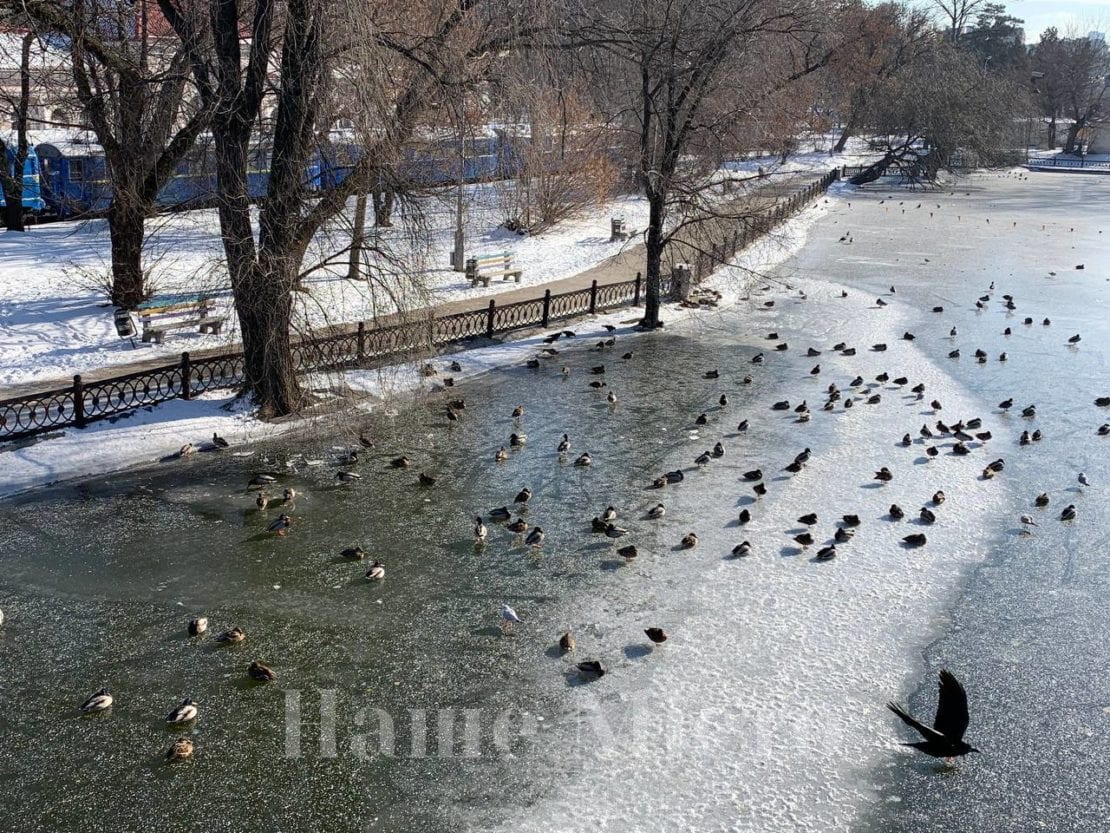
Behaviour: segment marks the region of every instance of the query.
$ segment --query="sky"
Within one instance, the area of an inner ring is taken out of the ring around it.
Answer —
[[[1070,34],[1073,27],[1078,34],[1086,35],[1090,30],[1101,31],[1110,35],[1110,0],[1009,0],[1006,4],[1009,13],[1025,21],[1026,42],[1036,42],[1043,31],[1051,26],[1056,26],[1062,34]]]

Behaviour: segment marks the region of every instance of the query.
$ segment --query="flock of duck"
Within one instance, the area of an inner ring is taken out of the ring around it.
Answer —
[[[818,413],[881,405],[885,392],[896,391],[918,403],[927,400],[926,384],[883,372],[869,381],[859,374],[846,381],[830,381],[823,389],[824,402],[811,408],[807,400],[775,402],[770,409],[787,415],[797,423],[807,423]],[[947,671],[940,672],[941,702],[934,727],[928,728],[891,703],[891,710],[926,739],[911,745],[932,756],[949,758],[977,750],[961,740],[967,725],[966,696],[960,683]],[[943,404],[934,397],[927,403],[934,419],[904,433],[896,444],[907,448],[919,443],[930,460],[945,451],[963,458],[987,447],[994,438],[979,416],[947,422],[941,416]],[[474,545],[480,548],[488,542],[491,526],[502,526],[527,547],[542,549],[547,538],[544,529],[523,518],[534,492],[526,486],[509,503],[472,517]],[[864,523],[858,514],[845,513],[826,526],[827,536],[817,531],[823,519],[811,511],[796,518],[806,530],[786,533],[803,552],[815,547],[814,561],[829,562],[857,535]],[[279,507],[280,512],[266,527],[267,533],[284,537],[292,527],[297,493],[292,487],[280,488],[276,474],[257,473],[248,484],[260,513]],[[807,447],[769,467],[746,470],[741,477],[756,503],[768,493],[768,473],[781,471],[793,476],[803,472],[814,453]],[[619,510],[610,504],[590,522],[590,530],[611,540],[621,558],[630,563],[639,556],[637,545],[623,542],[630,530],[619,524]],[[946,492],[938,489],[917,509],[891,503],[885,519],[893,524],[914,516],[921,527],[940,523]],[[497,464],[509,459],[508,448],[521,449],[529,442],[523,427],[525,408],[519,404],[511,413],[514,430],[493,456]],[[339,459],[335,479],[342,487],[357,484],[362,477],[355,471],[361,451],[355,448]],[[604,395],[611,409],[618,405],[618,395],[610,388],[605,364],[590,367],[589,391]],[[164,719],[169,726],[187,726],[199,718],[198,703],[186,697]],[[526,366],[536,369],[560,354],[554,343],[577,336],[567,329],[546,337],[546,346]],[[107,712],[115,701],[109,690],[102,688],[79,705],[82,714]],[[662,473],[644,485],[646,489],[665,490],[683,482],[687,474],[680,468]],[[574,665],[583,680],[594,681],[608,673],[603,661],[587,657]],[[188,759],[195,751],[192,739],[180,736],[164,754],[169,763]],[[774,347],[749,359],[756,368],[768,362],[768,355],[792,350],[776,331],[765,336]],[[693,458],[694,468],[709,466],[729,452],[721,441]],[[767,543],[743,539],[730,550],[733,558],[746,559],[767,548]],[[249,679],[261,684],[277,679],[274,670],[256,660],[245,669]],[[214,433],[210,445],[186,443],[177,454],[186,458],[201,450],[229,448],[229,443]],[[509,634],[523,620],[509,604],[500,606],[500,626]],[[467,406],[462,398],[450,398],[443,407],[448,423],[459,422]],[[218,643],[231,645],[245,642],[246,631],[235,625],[214,637]],[[573,453],[571,437],[563,432],[553,446],[559,462],[569,462]],[[998,457],[984,464],[979,478],[989,481],[1005,470],[1005,459]],[[208,633],[208,619],[199,615],[186,625],[189,636],[197,639]],[[913,531],[901,538],[904,548],[921,548],[929,542],[925,531]],[[558,650],[565,655],[577,651],[575,635],[567,630],[557,638]],[[374,559],[364,574],[367,581],[380,582],[386,578],[385,565]],[[658,521],[666,516],[666,505],[658,500],[643,511],[645,520]],[[880,488],[896,479],[897,469],[883,465],[873,475]],[[663,628],[652,626],[643,631],[652,644],[661,645],[669,639]],[[342,549],[340,556],[357,562],[370,555],[358,545]],[[689,531],[678,540],[677,548],[691,549],[700,545],[697,531]],[[1017,441],[1022,446],[1040,442],[1042,431],[1023,429]],[[830,349],[840,357],[853,357],[859,348],[840,341]],[[752,522],[754,502],[739,510],[737,521],[740,529]],[[605,325],[611,334],[593,348],[602,353],[615,348],[614,326]],[[595,462],[587,450],[573,456],[573,467],[588,468]],[[975,301],[977,309],[985,309],[995,298],[995,283]],[[1058,514],[1062,522],[1076,521],[1079,509],[1069,502]],[[415,461],[402,454],[389,460],[392,469],[410,469]],[[1040,524],[1033,513],[1019,516],[1024,534]],[[1052,502],[1047,491],[1033,497],[1033,509],[1045,509]],[[1036,403],[1016,407],[1024,420],[1036,418]],[[417,482],[424,487],[436,486],[437,478],[421,470]],[[1008,313],[1017,309],[1015,299],[1007,293],[1000,298]],[[997,404],[1000,412],[1015,410],[1015,400],[1009,398]],[[373,449],[375,442],[364,434],[358,436],[361,449]],[[819,360],[809,371],[810,378],[826,376]],[[825,350],[809,346],[805,355],[818,361]],[[454,386],[453,377],[440,376],[442,392]],[[717,368],[703,372],[709,383],[721,377]],[[986,364],[990,358],[984,350],[975,350],[975,360]],[[707,412],[693,418],[695,427],[709,423]],[[1076,477],[1080,488],[1092,487],[1085,473]],[[1094,433],[1110,436],[1110,423],[1102,423]],[[729,392],[720,393],[718,402],[723,410],[729,403]],[[735,427],[739,435],[750,430],[746,418]],[[1095,399],[1095,406],[1110,407],[1110,396]],[[877,354],[888,350],[885,342],[867,348]],[[424,366],[424,376],[441,375],[433,365]],[[1082,340],[1076,333],[1064,342],[1074,347]],[[460,373],[462,366],[454,360],[446,370]],[[948,352],[953,360],[962,356],[959,347]],[[916,335],[907,331],[901,338],[912,343]],[[875,299],[876,308],[889,305],[882,297]],[[753,377],[746,374],[740,384],[752,384]],[[957,338],[957,327],[950,328],[948,337]],[[1034,319],[1026,316],[1024,326],[1034,326]],[[570,376],[570,369],[562,366],[560,375]],[[634,353],[626,352],[621,360],[630,361]],[[1052,322],[1044,317],[1040,325],[1047,328]],[[1005,351],[996,360],[1008,361]],[[849,232],[841,241],[852,242]]]

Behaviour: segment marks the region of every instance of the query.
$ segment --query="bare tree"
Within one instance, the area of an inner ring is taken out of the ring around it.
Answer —
[[[954,43],[958,42],[962,36],[969,22],[977,12],[989,0],[930,0],[931,4],[940,15],[947,25],[950,41]]]
[[[24,168],[29,155],[30,146],[28,137],[31,94],[31,54],[35,39],[34,32],[26,31],[19,40],[20,49],[18,61],[19,85],[17,94],[6,101],[11,112],[15,136],[14,147],[5,140],[4,134],[0,131],[0,181],[5,201],[4,224],[9,231],[24,231]]]
[[[1055,147],[1057,121],[1062,118],[1070,119],[1064,143],[1064,152],[1078,152],[1081,132],[1091,121],[1105,111],[1110,100],[1107,89],[1110,84],[1110,51],[1104,43],[1085,37],[1060,37],[1055,27],[1045,31],[1032,52],[1031,69],[1038,74],[1035,91],[1043,116],[1049,119],[1050,147]]]
[[[106,215],[111,239],[112,303],[131,309],[147,297],[142,258],[146,219],[155,211],[157,196],[209,121],[210,109],[189,107],[185,97],[189,66],[186,52],[172,32],[162,30],[154,0],[106,5],[95,0],[29,0],[25,5],[28,14],[45,29],[63,33],[69,39],[71,68],[76,95],[105,155],[113,195]]]
[[[644,328],[660,326],[661,267],[666,244],[693,222],[723,213],[711,175],[731,155],[742,149],[753,125],[767,123],[760,113],[792,84],[826,64],[831,53],[821,51],[814,7],[805,2],[765,0],[627,0],[576,5],[564,25],[566,42],[578,50],[594,74],[591,86],[599,95],[601,112],[612,113],[634,140],[636,176],[649,205],[646,241]]]
[[[256,0],[249,5],[238,0],[159,0],[163,13],[186,46],[200,97],[217,114],[211,124],[216,156],[221,231],[244,346],[246,387],[265,417],[295,413],[307,401],[296,374],[291,328],[294,292],[299,284],[302,260],[315,234],[345,210],[348,199],[378,184],[400,189],[394,163],[426,111],[445,93],[465,87],[472,66],[487,63],[506,43],[515,21],[493,26],[504,7],[472,0],[425,0],[409,6],[386,2],[350,5],[320,0]],[[360,144],[357,157],[343,179],[311,190],[304,172],[327,139],[323,103],[339,68],[358,77],[361,95],[351,112]],[[257,233],[252,225],[247,188],[247,149],[268,83],[273,86],[277,107],[267,189],[258,211]]]
[[[875,180],[892,169],[914,182],[934,182],[941,170],[950,169],[961,161],[987,167],[1012,162],[1012,148],[1017,147],[1015,113],[1021,112],[1022,91],[1007,77],[986,71],[971,54],[939,40],[932,49],[885,83],[877,94],[868,127],[881,137],[876,140],[884,151],[883,156],[851,181],[859,184]]]

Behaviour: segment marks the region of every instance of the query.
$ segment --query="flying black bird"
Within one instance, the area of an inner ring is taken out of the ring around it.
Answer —
[[[949,672],[942,669],[939,674],[939,691],[937,711],[932,729],[926,726],[914,718],[895,703],[888,703],[888,708],[905,723],[916,730],[925,740],[905,744],[933,757],[950,759],[979,751],[962,739],[969,723],[967,696],[962,684]]]

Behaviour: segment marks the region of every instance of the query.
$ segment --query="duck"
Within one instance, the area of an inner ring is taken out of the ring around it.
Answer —
[[[1096,431],[1097,436],[1105,436],[1110,435],[1110,423],[1103,423]]]
[[[591,388],[599,390],[599,389],[607,387],[607,383],[603,381],[593,381],[588,383],[588,386]]]
[[[509,440],[510,447],[517,448],[523,447],[527,441],[527,435],[522,433],[514,433],[510,435],[510,442]]]
[[[787,351],[789,348],[787,342],[782,342],[775,346],[776,351]]]
[[[859,516],[855,514],[846,514],[842,516],[842,521],[845,526],[852,527],[857,527],[861,525],[861,520]]]
[[[930,524],[935,523],[936,519],[935,513],[934,513],[927,507],[922,507],[919,514],[920,519],[925,523]]]
[[[1026,418],[1030,418],[1035,417],[1036,413],[1036,405],[1029,405],[1022,410],[1021,415]]]
[[[912,439],[910,434],[906,432],[903,436],[901,440],[901,445],[904,447],[910,447],[912,444]]]
[[[279,536],[284,537],[288,529],[292,526],[293,520],[290,515],[282,513],[279,517],[269,524],[266,532],[275,533]]]
[[[737,432],[746,432],[749,427],[749,422],[746,418],[737,425]]]
[[[515,406],[511,414],[511,418],[518,418],[523,416],[525,412],[524,406],[519,404]]]
[[[1022,433],[1019,439],[1019,445],[1024,446],[1028,445],[1032,443],[1030,432],[1026,430],[1022,432]]]
[[[710,453],[713,458],[720,458],[724,456],[725,450],[722,443],[719,440],[714,446]]]
[[[258,473],[249,481],[248,486],[251,488],[262,488],[276,482],[276,476],[264,473]]]
[[[938,448],[935,446],[928,446],[926,449],[926,453],[928,457],[933,458],[937,457],[940,453]]]
[[[1005,463],[1003,458],[999,458],[987,464],[987,468],[995,472],[999,472],[1004,471]]]
[[[684,480],[684,473],[680,470],[674,470],[670,472],[667,472],[664,476],[668,484],[673,484],[681,482]]]
[[[215,447],[219,449],[225,449],[229,448],[229,443],[226,439],[219,436],[215,431],[212,436],[212,442]]]
[[[361,479],[361,475],[353,472],[345,471],[341,471],[336,473],[336,479],[342,483],[348,485],[356,482]]]
[[[821,351],[817,350],[813,347],[809,347],[807,351],[807,357],[816,357],[821,355]]]
[[[902,335],[902,340],[909,341],[914,341],[916,337],[913,333],[907,331]]]
[[[729,404],[729,400],[726,394],[722,394],[719,398],[718,403],[720,407],[725,407]]]
[[[297,496],[297,492],[291,487],[287,487],[283,490],[282,499],[282,505],[293,505]]]
[[[594,375],[604,375],[606,371],[604,365],[595,366],[590,368],[590,373]]]
[[[571,446],[568,435],[564,433],[557,447],[557,452],[560,454],[564,454],[569,451]]]
[[[708,417],[706,413],[702,413],[695,419],[694,424],[700,426],[706,425],[708,422]]]
[[[356,465],[359,461],[359,451],[355,449],[351,449],[343,456],[337,460],[337,464],[343,466],[351,466]]]
[[[1050,501],[1049,495],[1046,493],[1042,493],[1035,498],[1034,503],[1036,507],[1042,508],[1048,505]]]
[[[507,525],[507,529],[514,534],[521,535],[528,531],[528,524],[521,518],[520,518]]]
[[[761,469],[755,469],[743,473],[742,478],[746,481],[759,481],[763,479],[763,473]]]
[[[182,700],[180,704],[169,713],[165,720],[166,724],[176,725],[186,723],[197,719],[199,714],[198,709],[194,701],[187,697]]]
[[[793,536],[793,540],[804,548],[806,548],[814,543],[814,538],[808,531],[800,534]]]
[[[887,467],[883,467],[874,474],[873,479],[885,483],[893,481],[893,475]]]
[[[360,446],[364,448],[371,449],[375,446],[374,442],[364,433],[360,433],[358,437],[358,441]]]
[[[733,547],[731,554],[735,557],[745,557],[751,554],[752,547],[749,541],[745,540]]]
[[[1038,442],[1043,439],[1043,435],[1040,429],[1035,429],[1031,435],[1031,440],[1034,442]]]
[[[865,382],[862,376],[857,376],[849,383],[849,387],[857,387],[862,386]]]
[[[431,487],[437,484],[437,478],[430,476],[423,472],[420,472],[418,476],[419,485],[425,487]]]
[[[505,505],[491,510],[488,514],[492,521],[499,523],[503,523],[509,521],[511,517],[511,512]]]
[[[942,410],[942,406],[939,400],[933,399],[930,404],[931,408],[935,411],[939,411]]]
[[[815,556],[815,560],[820,561],[826,561],[834,559],[837,553],[835,544],[833,545],[829,545],[819,549]]]
[[[900,387],[908,384],[908,377],[902,376],[893,379],[892,384]]]
[[[190,636],[198,636],[203,634],[207,631],[208,625],[208,618],[201,616],[191,619],[188,625],[188,632]]]
[[[626,562],[630,562],[638,556],[637,548],[633,545],[627,545],[617,549],[617,554],[626,560]]]
[[[659,519],[665,516],[666,510],[663,503],[658,503],[647,512],[647,517],[650,519]]]
[[[765,496],[767,493],[767,488],[764,483],[760,482],[754,484],[753,488],[753,492],[759,497]]]
[[[219,634],[215,639],[216,642],[224,644],[239,644],[246,640],[246,632],[240,627],[236,626]]]
[[[958,456],[965,456],[970,454],[970,449],[962,442],[956,442],[952,448],[952,453]]]
[[[991,440],[993,435],[990,431],[985,431],[983,432],[979,432],[974,435],[976,439],[981,442],[985,442]]]
[[[946,499],[946,496],[944,492],[939,489],[932,497],[933,504],[938,506],[944,503]]]
[[[1013,405],[1013,398],[1009,398],[998,403],[998,408],[1005,411],[1010,409]]]
[[[797,517],[797,522],[808,526],[814,526],[817,522],[817,517],[816,513],[809,513],[798,518]]]
[[[784,471],[794,474],[799,473],[804,468],[804,464],[799,463],[795,461],[787,465],[783,470]]]
[[[752,363],[760,364],[764,362],[764,353],[759,353],[752,357],[751,362]]]
[[[247,673],[250,678],[258,682],[270,682],[277,678],[276,672],[271,668],[256,660],[251,662],[247,669]]]
[[[178,454],[179,458],[185,458],[194,455],[197,451],[197,447],[191,443],[187,443],[180,447]]]
[[[449,422],[457,422],[461,420],[458,414],[449,405],[446,409],[446,417]]]
[[[905,515],[904,510],[897,504],[892,504],[888,511],[890,517],[895,520],[902,520]]]
[[[850,540],[854,535],[854,531],[855,530],[843,527],[838,527],[833,535],[835,543],[844,543]]]
[[[608,530],[609,523],[598,516],[595,516],[591,521],[591,531],[594,533],[604,533]]]
[[[501,463],[506,461],[509,459],[509,455],[507,451],[504,446],[501,446],[495,454],[495,463]]]
[[[1060,517],[1061,521],[1067,521],[1074,520],[1077,516],[1077,511],[1075,505],[1070,504],[1062,510]]]
[[[529,502],[533,494],[532,490],[525,486],[516,496],[514,499],[514,503],[519,504],[525,504]]]
[[[90,713],[102,712],[112,707],[114,699],[107,688],[102,688],[88,698],[78,707],[80,711],[87,714]]]
[[[905,536],[902,540],[907,546],[914,547],[919,547],[924,545],[928,542],[924,533],[915,533]]]
[[[707,371],[703,374],[703,378],[708,379],[715,379],[719,378],[719,372],[716,368],[711,370]]]
[[[255,502],[256,506],[259,511],[266,511],[271,499],[269,495],[264,491],[259,491],[256,497]]]
[[[367,580],[374,581],[382,581],[385,577],[385,571],[384,566],[380,561],[375,560],[367,571],[364,576]]]
[[[606,399],[609,405],[613,405],[617,404],[618,398],[614,391],[610,390],[607,395]]]
[[[592,456],[587,452],[583,452],[574,462],[573,466],[580,467],[588,467],[592,465]]]
[[[356,545],[356,546],[346,548],[340,551],[340,555],[344,558],[355,560],[360,560],[366,557],[369,553],[360,546]]]
[[[705,466],[711,461],[712,457],[711,453],[707,450],[698,456],[694,461],[696,465],[701,466]]]
[[[571,632],[568,631],[561,635],[558,642],[558,646],[561,653],[564,654],[574,652],[576,645],[575,639]]]
[[[695,532],[689,532],[682,538],[680,543],[682,548],[689,549],[696,547],[699,540]]]
[[[186,760],[193,756],[195,748],[193,741],[186,737],[181,737],[174,741],[165,754],[165,761],[169,764]]]
[[[628,529],[618,526],[611,522],[607,522],[605,525],[604,534],[609,538],[615,540],[628,534]]]
[[[538,548],[542,547],[545,536],[543,529],[539,526],[535,526],[525,539],[525,544],[533,548]]]
[[[575,664],[581,678],[586,681],[594,681],[599,679],[604,676],[607,672],[602,663],[596,660],[588,660]]]
[[[740,510],[738,517],[738,523],[741,525],[745,525],[749,523],[751,519],[751,514],[749,509],[745,508]]]
[[[658,627],[649,627],[643,631],[650,641],[655,644],[661,644],[667,641],[668,637],[664,630]]]

